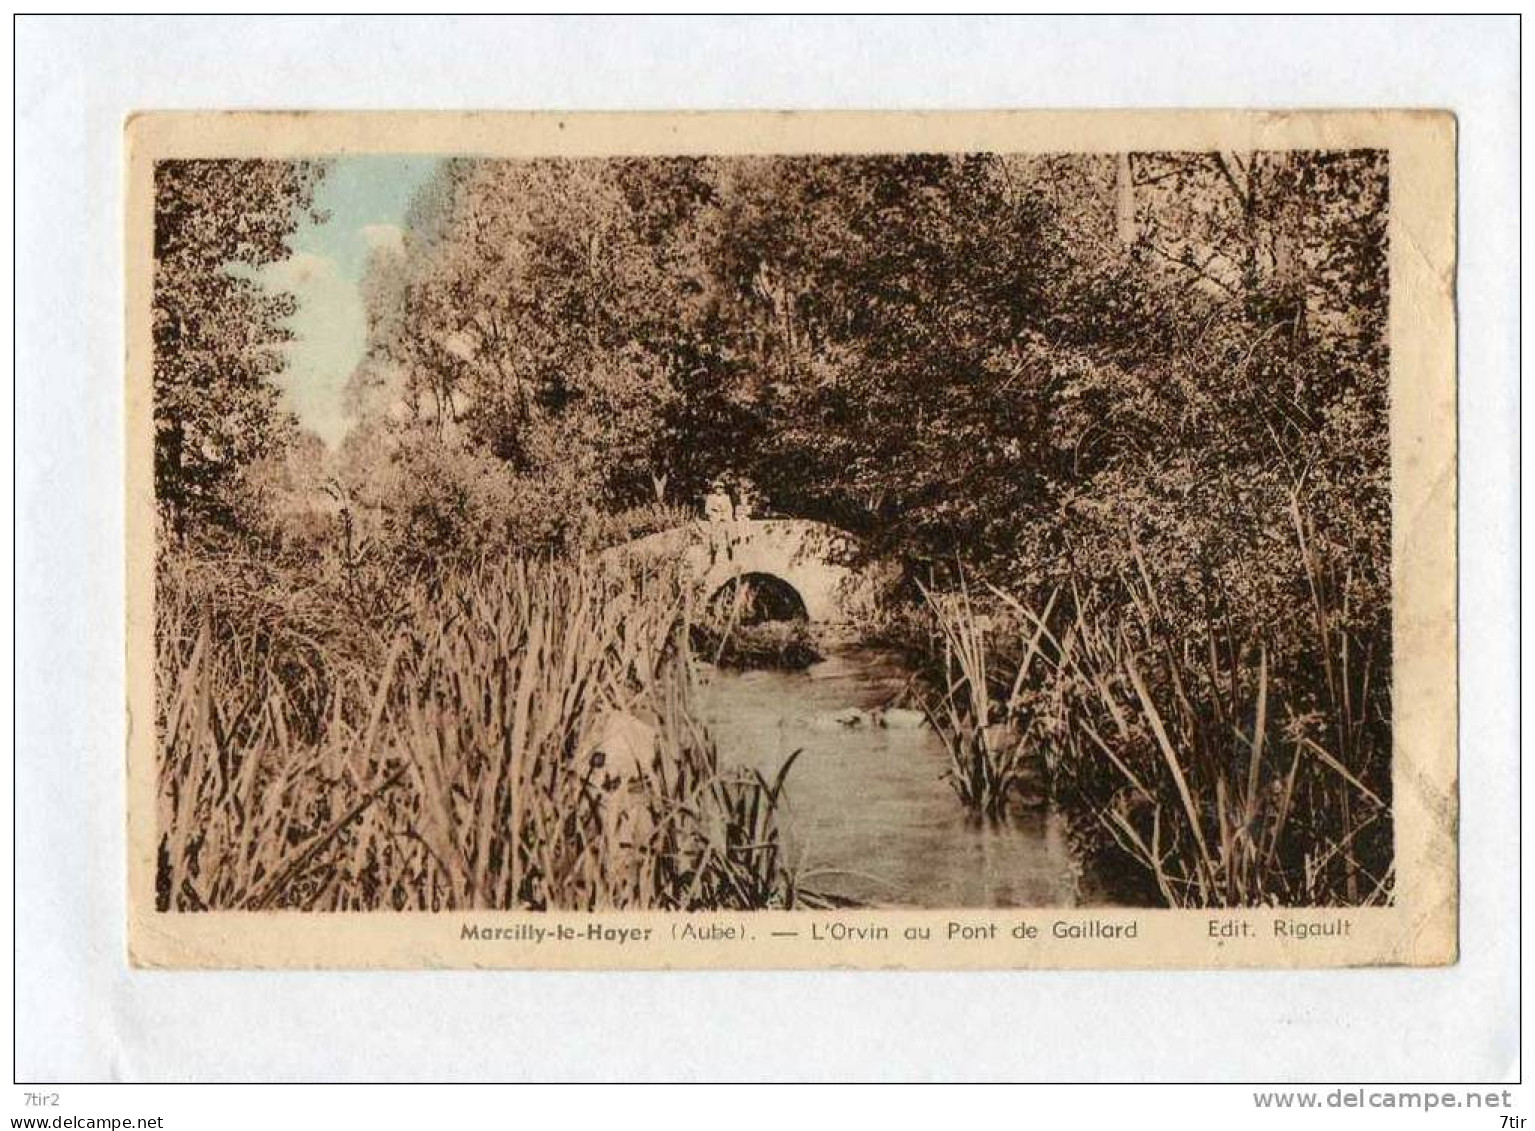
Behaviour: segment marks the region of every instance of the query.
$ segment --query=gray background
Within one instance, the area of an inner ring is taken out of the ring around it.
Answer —
[[[459,20],[22,18],[17,25],[16,660],[17,1073],[20,1081],[117,1080],[900,1078],[1382,1080],[1507,1079],[1516,1065],[1517,644],[1516,607],[1518,23],[1504,19],[858,19]],[[1107,106],[1446,107],[1459,113],[1461,153],[1460,321],[1463,958],[1454,969],[1325,972],[896,974],[151,973],[130,971],[124,957],[121,121],[130,110],[152,108],[970,108]]]

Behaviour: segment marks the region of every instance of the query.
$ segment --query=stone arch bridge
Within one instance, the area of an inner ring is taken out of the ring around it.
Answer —
[[[734,581],[750,575],[764,575],[788,585],[800,599],[809,621],[827,624],[849,623],[874,602],[876,587],[873,570],[853,568],[846,564],[857,543],[850,534],[827,524],[804,518],[701,520],[643,537],[606,552],[634,559],[667,558],[679,560],[706,600]]]

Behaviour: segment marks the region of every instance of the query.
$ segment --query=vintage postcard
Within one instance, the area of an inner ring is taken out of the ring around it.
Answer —
[[[141,113],[126,126],[130,955],[138,965],[176,967],[954,968],[1431,965],[1457,958],[1455,123],[1445,112],[1210,112],[570,114]]]

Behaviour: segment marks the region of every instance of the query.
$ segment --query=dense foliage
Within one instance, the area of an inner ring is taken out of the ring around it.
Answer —
[[[377,604],[399,577],[443,574],[486,553],[564,553],[671,523],[715,484],[751,485],[767,510],[828,521],[858,533],[868,552],[903,564],[913,598],[965,584],[983,627],[944,624],[928,643],[996,659],[952,707],[956,763],[987,811],[1001,811],[1022,739],[1049,755],[1055,787],[1092,851],[1129,853],[1167,902],[1368,902],[1390,890],[1390,536],[1385,153],[1307,152],[1024,156],[991,154],[446,162],[412,207],[402,249],[377,251],[367,278],[368,348],[349,385],[358,426],[331,457],[292,447],[334,504],[309,539]],[[157,486],[171,513],[226,521],[242,471],[282,440],[270,382],[286,304],[228,268],[276,259],[313,184],[311,168],[257,162],[167,165],[157,179]],[[1019,631],[985,636],[988,616]]]
[[[583,508],[615,509],[649,499],[694,501],[711,480],[750,480],[777,510],[833,521],[903,554],[1007,564],[1064,551],[1063,521],[1100,535],[1088,513],[1098,498],[1176,535],[1181,565],[1193,546],[1244,539],[1230,513],[1268,514],[1259,497],[1271,488],[1331,492],[1348,505],[1324,508],[1344,541],[1382,537],[1384,512],[1384,157],[1372,153],[1228,155],[1032,158],[993,155],[450,163],[418,203],[403,255],[382,253],[372,276],[370,354],[353,381],[365,427],[390,432],[389,458],[411,462],[432,446],[463,452],[419,476],[425,490],[476,496],[488,455],[530,500],[524,514],[508,499],[507,528],[476,530],[537,545],[559,540]]]
[[[302,213],[309,208],[322,167],[315,163],[264,160],[172,160],[156,163],[152,323],[154,357],[155,484],[161,511],[179,533],[191,522],[228,526],[236,520],[244,500],[240,478],[253,461],[281,449],[294,436],[293,420],[279,408],[279,394],[272,381],[285,365],[280,345],[291,336],[285,321],[297,309],[293,296],[268,290],[254,275],[259,269],[284,259]]]

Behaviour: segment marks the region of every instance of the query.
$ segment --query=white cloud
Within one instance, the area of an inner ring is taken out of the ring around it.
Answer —
[[[331,444],[337,443],[351,425],[344,408],[344,384],[365,348],[366,318],[356,284],[344,276],[336,259],[308,252],[299,252],[264,269],[264,281],[273,288],[294,294],[299,306],[289,323],[295,337],[286,347],[288,366],[279,382],[302,422]]]
[[[325,288],[341,283],[339,265],[335,259],[307,252],[299,252],[266,267],[264,271],[264,276],[269,285],[282,289],[300,291]]]
[[[358,229],[359,234],[371,251],[386,250],[398,253],[403,253],[403,231],[398,225],[385,223],[365,225]]]

